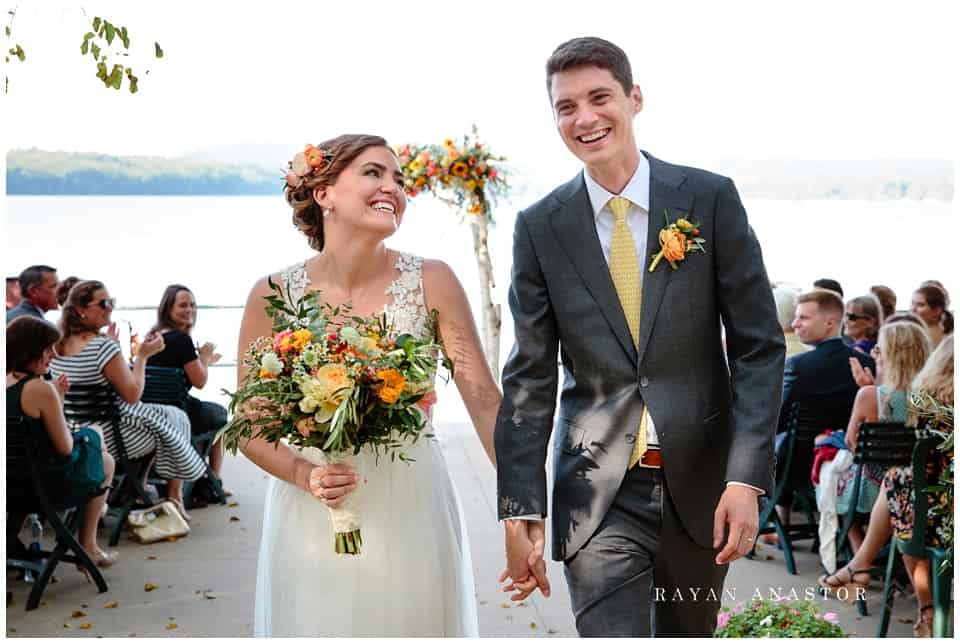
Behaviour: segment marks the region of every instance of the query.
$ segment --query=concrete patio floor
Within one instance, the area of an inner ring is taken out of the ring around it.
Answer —
[[[72,566],[61,564],[56,571],[58,582],[47,587],[41,607],[28,613],[24,609],[29,586],[8,573],[7,589],[13,593],[13,603],[6,608],[6,631],[7,636],[166,637],[243,637],[252,635],[253,603],[266,474],[241,456],[225,463],[224,478],[234,493],[229,506],[212,506],[192,511],[192,532],[187,538],[144,546],[124,537],[120,542],[120,562],[103,573],[110,589],[99,595]],[[476,583],[480,633],[486,637],[576,637],[561,564],[548,562],[554,596],[546,600],[538,594],[521,603],[512,603],[499,589],[497,578],[503,564],[502,532],[495,515],[495,474],[470,427],[464,424],[445,424],[437,430],[461,500],[469,532]],[[802,599],[807,588],[815,588],[820,568],[816,554],[796,552],[799,575],[788,575],[780,551],[763,546],[756,560],[739,560],[731,566],[725,586],[736,593],[736,601],[724,600],[725,606],[748,600],[758,590],[767,597],[772,589],[786,596],[795,591]],[[852,636],[875,637],[881,589],[876,581],[867,594],[870,616],[859,618],[853,605],[822,598],[823,612],[835,611],[845,632]],[[911,597],[898,597],[888,635],[909,637],[916,606]],[[157,586],[148,592],[146,584]]]

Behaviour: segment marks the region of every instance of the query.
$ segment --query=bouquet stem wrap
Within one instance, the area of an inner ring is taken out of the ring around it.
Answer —
[[[315,462],[319,465],[346,465],[355,471],[359,479],[357,488],[346,496],[342,505],[335,508],[328,507],[334,532],[334,540],[335,552],[339,554],[360,555],[362,542],[361,533],[361,521],[359,509],[362,502],[361,494],[365,478],[363,468],[364,462],[363,453],[355,454],[351,452],[326,452],[309,448]]]

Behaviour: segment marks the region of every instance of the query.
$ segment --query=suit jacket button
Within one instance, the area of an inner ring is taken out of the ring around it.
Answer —
[[[625,439],[627,443],[632,444],[636,441],[636,435],[635,433],[625,434]]]
[[[644,388],[648,386],[649,382],[648,378],[646,376],[642,376],[640,379],[640,386]]]

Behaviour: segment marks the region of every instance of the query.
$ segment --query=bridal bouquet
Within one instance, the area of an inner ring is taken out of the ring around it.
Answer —
[[[318,449],[326,464],[341,463],[357,468],[357,456],[363,446],[371,446],[377,456],[388,455],[391,459],[412,460],[402,452],[404,445],[416,442],[422,435],[430,405],[435,401],[433,382],[442,346],[435,337],[424,341],[405,334],[393,336],[384,315],[368,318],[349,316],[348,308],[319,303],[319,292],[310,292],[291,305],[278,284],[268,281],[275,294],[266,297],[268,314],[274,321],[272,336],[256,338],[241,359],[248,370],[237,391],[229,394],[232,420],[219,434],[225,448],[235,453],[242,443],[256,436],[276,445],[282,441],[296,447]],[[339,508],[328,508],[334,525],[336,553],[359,554],[361,545],[360,520],[350,503],[352,494]],[[452,373],[452,364],[444,355],[442,363]],[[437,328],[435,310],[432,328]]]

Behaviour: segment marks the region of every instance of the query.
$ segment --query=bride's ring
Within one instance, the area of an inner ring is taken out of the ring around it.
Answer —
[[[751,542],[755,539],[751,538],[746,538],[747,543],[748,542]]]

